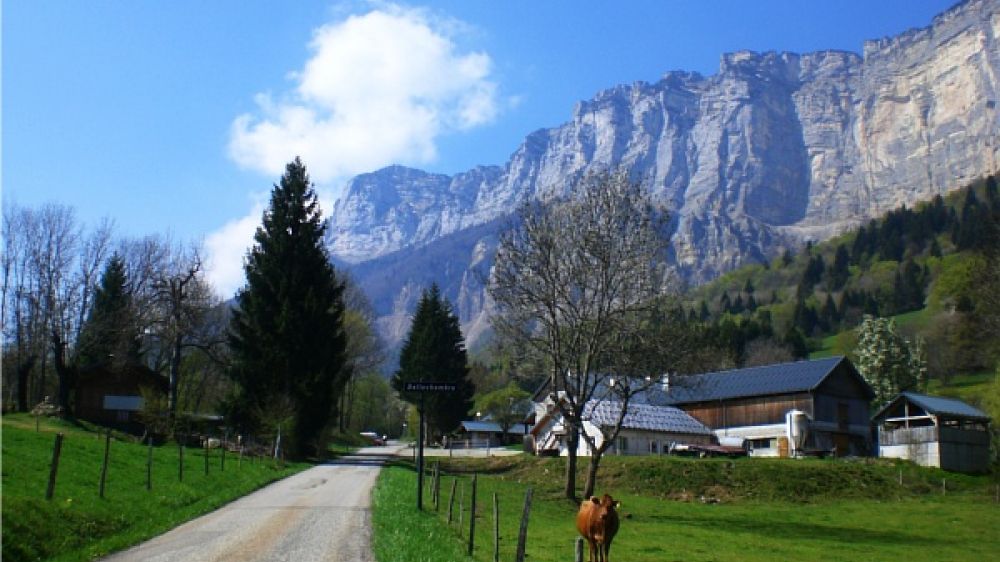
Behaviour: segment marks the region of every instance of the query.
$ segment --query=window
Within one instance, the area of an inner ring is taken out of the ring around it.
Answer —
[[[751,440],[751,447],[754,449],[768,449],[773,447],[772,442],[774,441],[768,437],[763,439],[755,439]]]
[[[650,442],[650,448],[649,452],[652,454],[658,454],[659,450],[658,442],[654,440],[653,440],[651,441]]]
[[[623,453],[628,451],[628,437],[619,437],[618,444],[618,450]]]

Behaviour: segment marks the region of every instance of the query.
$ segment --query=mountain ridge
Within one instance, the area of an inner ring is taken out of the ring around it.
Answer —
[[[975,177],[995,172],[998,156],[996,103],[1000,68],[1000,0],[969,0],[936,16],[929,26],[864,43],[863,54],[834,50],[805,53],[738,51],[721,55],[719,73],[708,76],[686,71],[667,71],[659,81],[615,85],[575,105],[569,122],[530,133],[503,166],[481,166],[451,176],[395,166],[355,177],[334,208],[328,240],[330,251],[340,261],[356,265],[436,245],[456,263],[489,249],[489,237],[449,236],[487,224],[500,224],[524,201],[559,196],[580,176],[597,170],[622,167],[632,170],[673,215],[671,254],[678,273],[697,284],[746,263],[765,260],[806,240],[822,240],[903,203],[929,198]],[[444,292],[452,301],[474,289],[456,265],[447,279],[437,271],[422,275],[454,289]],[[483,314],[457,306],[466,325]],[[398,279],[400,289],[415,280]]]

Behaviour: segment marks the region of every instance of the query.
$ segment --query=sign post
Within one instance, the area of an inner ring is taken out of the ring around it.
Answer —
[[[406,382],[404,386],[404,392],[420,392],[420,397],[417,466],[417,509],[422,511],[424,465],[425,418],[425,394],[428,392],[455,392],[458,384],[454,383],[419,381],[417,382]]]

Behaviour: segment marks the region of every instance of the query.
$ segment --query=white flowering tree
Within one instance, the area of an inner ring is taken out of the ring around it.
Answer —
[[[927,384],[927,369],[923,343],[918,338],[911,342],[900,334],[893,319],[866,315],[857,330],[858,342],[855,349],[858,370],[874,390],[876,403],[880,405],[885,403],[901,391],[923,389]]]

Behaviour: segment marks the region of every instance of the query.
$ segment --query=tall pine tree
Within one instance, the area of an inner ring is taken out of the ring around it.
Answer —
[[[114,254],[109,260],[102,274],[99,285],[95,290],[93,304],[80,333],[76,364],[84,368],[96,366],[120,366],[127,363],[139,362],[140,354],[139,325],[136,320],[124,261],[118,254]]]
[[[426,381],[456,383],[458,389],[453,393],[428,393],[424,398],[425,415],[432,434],[445,434],[455,430],[471,409],[474,387],[468,377],[469,371],[464,339],[457,318],[453,313],[450,303],[440,295],[439,289],[435,283],[430,289],[424,291],[417,307],[409,334],[401,350],[399,369],[392,378],[392,385],[406,401],[419,407],[421,403],[420,394],[403,392],[406,382]]]
[[[279,184],[273,187],[270,202],[245,261],[247,284],[239,291],[231,322],[229,339],[233,355],[231,374],[239,389],[232,405],[235,416],[248,430],[281,431],[283,448],[291,458],[301,458],[311,453],[323,455],[326,431],[333,418],[337,398],[349,374],[345,365],[345,350],[343,289],[323,244],[325,229],[316,195],[301,161],[297,158],[288,164]]]

